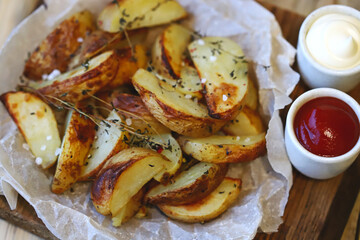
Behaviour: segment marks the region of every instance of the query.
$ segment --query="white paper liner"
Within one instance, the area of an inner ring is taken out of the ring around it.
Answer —
[[[119,228],[112,227],[110,217],[104,217],[96,212],[89,198],[90,183],[76,183],[73,192],[68,191],[61,195],[51,194],[50,187],[52,176],[38,167],[34,162],[32,154],[22,147],[24,140],[4,108],[0,104],[0,178],[3,182],[2,189],[12,207],[16,206],[16,198],[11,186],[24,197],[35,209],[38,215],[49,229],[56,237],[64,239],[204,239],[250,239],[254,237],[258,229],[268,233],[278,230],[292,183],[291,167],[284,146],[283,127],[278,111],[291,102],[289,95],[299,80],[299,76],[290,67],[294,60],[295,50],[285,40],[273,15],[253,0],[179,0],[194,17],[194,29],[205,35],[230,37],[241,45],[248,59],[254,63],[258,82],[262,115],[269,121],[269,128],[266,136],[268,155],[248,163],[233,164],[229,170],[228,176],[242,177],[243,185],[241,195],[236,204],[218,218],[206,224],[186,224],[170,220],[155,209],[151,209],[151,219],[133,219]],[[19,81],[27,54],[35,48],[57,24],[70,15],[85,8],[96,14],[110,1],[86,0],[48,0],[46,9],[42,6],[20,24],[13,32],[0,54],[0,71],[2,75],[0,82],[0,93],[15,89]]]

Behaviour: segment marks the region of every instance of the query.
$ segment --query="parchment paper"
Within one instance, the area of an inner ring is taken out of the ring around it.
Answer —
[[[151,217],[147,219],[133,219],[119,228],[112,227],[110,217],[104,217],[96,212],[89,198],[90,183],[76,183],[73,192],[68,191],[61,195],[51,194],[50,187],[52,176],[37,166],[31,153],[23,147],[24,140],[4,108],[0,103],[0,193],[4,194],[12,208],[16,207],[17,192],[21,194],[34,208],[40,218],[56,237],[64,239],[216,239],[252,239],[258,230],[269,232],[275,231],[282,222],[281,217],[284,211],[292,181],[291,167],[284,146],[283,126],[278,111],[291,102],[289,95],[300,78],[290,67],[294,60],[295,50],[283,38],[278,24],[272,14],[252,0],[178,0],[194,17],[194,29],[205,35],[230,37],[241,45],[247,57],[254,66],[260,93],[261,112],[268,123],[267,144],[268,154],[249,163],[233,164],[227,175],[242,178],[243,182],[242,192],[236,204],[218,218],[206,224],[185,224],[170,220],[155,209],[151,209]],[[26,19],[14,30],[0,54],[0,93],[15,89],[21,75],[28,52],[32,51],[56,25],[70,15],[85,8],[96,14],[110,1],[88,0],[48,0],[46,9],[43,5]]]

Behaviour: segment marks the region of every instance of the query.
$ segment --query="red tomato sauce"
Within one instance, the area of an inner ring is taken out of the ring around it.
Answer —
[[[330,97],[321,97],[319,98],[313,99],[303,105],[296,114],[294,121],[294,128],[297,138],[303,147],[312,153],[320,156],[329,157],[341,156],[353,148],[358,140],[360,132],[359,121],[358,117],[348,104],[336,98]]]

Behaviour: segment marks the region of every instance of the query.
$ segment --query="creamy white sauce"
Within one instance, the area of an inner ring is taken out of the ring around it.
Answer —
[[[328,68],[338,70],[344,70],[353,68],[360,64],[360,20],[354,17],[336,13],[328,14],[321,17],[314,22],[310,28],[306,36],[306,45],[313,58],[320,64]]]

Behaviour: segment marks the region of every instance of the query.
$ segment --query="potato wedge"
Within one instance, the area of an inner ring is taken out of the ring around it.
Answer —
[[[61,142],[56,120],[52,109],[42,100],[34,94],[20,91],[18,92],[8,92],[3,94],[0,98],[25,139],[30,148],[31,151],[37,159],[41,161],[41,166],[45,169],[51,167],[57,160],[56,150],[61,147]]]
[[[131,84],[131,79],[135,72],[140,68],[146,67],[148,60],[146,53],[146,48],[142,45],[135,45],[132,52],[131,48],[127,48],[117,51],[118,61],[119,59],[119,65],[117,73],[113,80],[105,87],[108,89],[113,89],[119,86],[126,84]]]
[[[42,94],[60,98],[66,101],[76,102],[89,97],[89,94],[94,94],[113,80],[116,74],[118,67],[118,59],[114,51],[108,51],[94,58],[83,64],[83,65],[61,75],[52,80],[44,81],[40,83],[36,82],[32,82],[30,86],[35,88]]]
[[[137,90],[146,106],[153,116],[160,122],[171,130],[183,135],[197,137],[204,136],[208,136],[218,131],[227,121],[215,119],[210,117],[205,106],[189,98],[185,95],[176,91],[169,91],[159,85],[159,79],[149,72],[140,68],[135,74],[132,81],[135,88]]]
[[[86,181],[95,179],[96,175],[100,170],[108,159],[122,150],[128,147],[125,140],[130,138],[129,133],[125,131],[120,129],[120,123],[124,124],[124,120],[119,116],[115,110],[112,110],[109,115],[105,121],[100,123],[100,126],[97,128],[94,142],[93,143],[84,162],[79,179],[81,181]]]
[[[84,39],[78,54],[71,59],[71,63],[69,65],[71,69],[78,66],[82,63],[89,59],[93,58],[95,56],[107,51],[115,49],[120,49],[129,48],[129,42],[126,38],[125,33],[112,33],[106,32],[99,30],[95,30],[89,35]],[[144,41],[147,35],[147,29],[136,29],[138,30],[129,31],[127,32],[130,42],[134,45],[138,44]]]
[[[237,199],[240,193],[241,187],[241,180],[239,179],[225,178],[221,183],[211,194],[204,198],[196,202],[189,204],[176,206],[168,205],[164,204],[158,205],[158,208],[166,215],[170,218],[184,222],[191,223],[201,223],[209,221],[217,217],[227,210]]]
[[[91,194],[91,198],[96,209],[100,213],[104,215],[113,214],[117,214],[141,188],[155,176],[159,172],[166,167],[169,161],[156,152],[147,149],[139,148],[129,148],[118,153],[108,160],[100,172],[92,187]]]
[[[266,152],[266,148],[265,133],[261,133],[256,135],[242,136],[222,136],[214,135],[209,137],[201,138],[194,138],[181,136],[177,139],[183,151],[187,154],[200,161],[206,162],[217,163],[234,163],[253,160],[258,157],[262,155]]]
[[[122,224],[126,222],[138,212],[142,205],[142,200],[146,189],[143,187],[139,192],[132,197],[124,207],[120,209],[121,210],[117,213],[113,214],[112,219],[112,225],[116,227],[118,227],[122,225]]]
[[[228,38],[218,37],[207,37],[193,41],[188,47],[192,59],[200,77],[205,94],[204,95],[210,116],[215,118],[222,119],[231,120],[237,115],[244,104],[248,86],[248,65],[244,58],[244,54],[240,46]]]
[[[247,94],[245,98],[245,105],[254,111],[256,111],[258,106],[258,91],[255,86],[253,81],[250,77],[248,80],[248,90]]]
[[[236,136],[250,135],[254,135],[259,134],[265,131],[265,128],[262,122],[261,117],[258,112],[255,111],[246,106],[245,106],[242,111],[238,114],[234,120],[232,120],[228,123],[222,128],[222,131],[229,135]]]
[[[144,200],[146,203],[157,204],[162,204],[177,205],[188,204],[199,200],[205,197],[213,191],[221,182],[224,178],[226,174],[227,170],[227,165],[221,165],[201,162],[195,165],[188,170],[183,172],[172,180],[170,184],[164,185],[160,184],[151,189],[146,195]]]
[[[73,55],[82,43],[79,39],[83,39],[90,32],[95,29],[95,25],[92,14],[88,11],[83,11],[75,14],[65,20],[55,29],[49,34],[45,40],[43,40],[39,47],[37,47],[26,62],[23,74],[27,77],[34,80],[41,80],[43,74],[48,74],[56,69],[62,72],[66,71]]]
[[[126,29],[128,30],[159,25],[169,23],[169,22],[178,20],[187,16],[185,9],[180,4],[173,0],[120,0],[111,3],[105,7],[99,15],[97,23],[99,28],[108,32],[118,32]]]
[[[77,181],[81,174],[81,170],[84,164],[84,162],[88,154],[90,147],[93,142],[95,134],[95,124],[88,118],[86,118],[77,112],[70,110],[67,117],[67,126],[65,134],[63,138],[62,146],[57,165],[54,177],[52,182],[51,189],[52,192],[58,194],[62,193],[67,190]]]
[[[180,25],[176,24],[171,24],[156,39],[152,49],[152,63],[155,68],[160,75],[171,78],[176,79],[180,78],[181,71],[184,58],[184,54],[191,39],[191,31]]]

